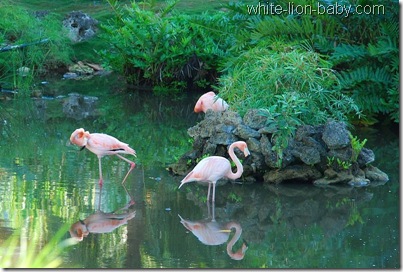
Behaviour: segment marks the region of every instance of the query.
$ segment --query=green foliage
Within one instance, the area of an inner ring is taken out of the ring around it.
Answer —
[[[157,93],[174,93],[180,91],[186,86],[191,87],[195,81],[199,86],[206,86],[211,77],[215,77],[218,60],[226,54],[225,50],[227,46],[226,37],[222,32],[228,27],[224,17],[220,13],[213,15],[204,14],[200,15],[188,15],[174,11],[174,7],[178,1],[168,3],[163,9],[154,11],[152,5],[138,4],[133,1],[130,7],[121,7],[115,0],[109,0],[108,3],[113,7],[116,17],[101,26],[105,31],[104,39],[110,44],[110,48],[99,53],[105,62],[114,69],[123,73],[127,81],[137,86],[150,87]]]
[[[352,161],[348,160],[349,161],[344,161],[339,158],[333,156],[331,157],[327,157],[327,167],[332,168],[338,170],[349,170],[352,165]]]
[[[338,158],[336,158],[337,166],[338,164],[339,169],[348,170],[352,165],[353,164],[349,161],[344,161]]]
[[[241,18],[239,25],[240,30],[234,34],[235,40],[230,52],[235,57],[255,48],[270,49],[277,52],[281,51],[288,52],[297,46],[323,54],[322,58],[330,61],[328,68],[332,68],[339,82],[336,89],[354,101],[366,116],[366,120],[371,120],[379,113],[389,115],[395,122],[399,122],[399,68],[398,45],[399,37],[398,0],[357,1],[347,0],[342,2],[353,10],[363,6],[368,5],[372,7],[373,14],[351,14],[347,16],[343,14],[318,13],[318,9],[308,13],[292,13],[292,9],[286,14],[268,14],[252,13],[240,5],[229,5],[229,17],[236,18],[231,22],[237,22],[237,18]],[[316,6],[319,1],[303,0],[292,1],[292,6]],[[278,0],[275,4],[281,6],[285,9],[289,8],[290,0]],[[230,58],[223,68],[233,67],[236,63]],[[323,7],[334,6],[334,3],[322,1],[320,3]],[[259,71],[259,65],[250,70]],[[350,116],[350,120],[354,120],[354,116]],[[246,83],[244,88],[248,88]],[[258,2],[263,5],[266,3]]]
[[[356,137],[358,136],[353,136],[350,134],[349,136],[350,138],[352,150],[352,155],[351,160],[352,162],[356,162],[359,155],[362,149],[367,141],[367,139],[365,139],[362,141],[361,141]]]
[[[30,239],[29,240],[21,235],[16,235],[14,234],[8,238],[2,246],[6,250],[0,253],[0,266],[3,268],[58,268],[62,263],[61,255],[66,248],[77,243],[73,238],[62,240],[64,234],[70,226],[69,224],[65,224],[57,233],[56,232],[50,241],[40,249],[37,248],[37,244],[40,240],[39,233],[34,229],[33,233],[29,235]]]
[[[339,90],[353,98],[368,117],[376,118],[376,114],[388,114],[394,122],[399,122],[399,98],[398,94],[399,84],[399,28],[398,5],[398,1],[376,1],[378,5],[382,6],[385,12],[376,16],[356,16],[346,19],[344,23],[348,23],[349,27],[349,31],[345,35],[345,41],[336,46],[330,56],[330,60],[334,63],[335,67],[339,72],[338,77],[340,81]]]
[[[53,68],[63,63],[68,63],[70,54],[69,42],[63,33],[62,26],[59,19],[54,14],[50,13],[42,17],[35,17],[35,14],[28,11],[18,6],[15,6],[12,1],[3,1],[0,5],[0,35],[0,48],[12,45],[29,45],[20,49],[16,49],[8,51],[0,52],[0,80],[12,86],[8,88],[19,88],[21,96],[28,95],[34,81],[34,77],[44,71],[44,68]],[[21,77],[16,70],[22,67],[28,67],[30,72]],[[35,43],[44,39],[48,39],[48,42],[40,43]]]
[[[242,201],[242,197],[232,192],[228,195],[228,199],[235,202],[236,203],[238,203]]]
[[[267,125],[276,129],[272,136],[275,143],[273,149],[277,153],[279,167],[282,162],[282,152],[288,145],[289,138],[293,136],[297,126],[304,124],[320,124],[331,118],[342,121],[348,121],[348,114],[360,115],[360,111],[352,99],[336,90],[338,82],[328,62],[322,59],[320,55],[311,51],[306,51],[299,49],[294,49],[289,51],[279,52],[257,47],[246,51],[236,58],[231,59],[228,63],[226,68],[227,74],[220,77],[218,89],[221,97],[231,104],[231,108],[237,111],[242,115],[249,109],[257,108],[263,109],[262,114],[267,117]]]

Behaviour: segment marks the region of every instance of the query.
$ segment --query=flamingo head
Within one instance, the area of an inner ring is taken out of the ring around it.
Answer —
[[[246,142],[242,141],[237,141],[239,142],[235,142],[233,145],[238,148],[243,152],[245,157],[246,157],[250,155],[250,152],[247,146]]]
[[[80,129],[76,129],[71,135],[70,138],[70,142],[78,146],[84,147],[87,143],[90,133],[82,128],[78,128]]]
[[[80,220],[79,221],[75,223],[71,226],[69,230],[71,237],[78,241],[82,241],[84,237],[86,237],[89,233],[89,232],[84,222],[85,221]]]

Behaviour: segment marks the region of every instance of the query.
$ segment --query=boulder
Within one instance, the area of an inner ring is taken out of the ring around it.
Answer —
[[[62,22],[64,28],[66,28],[68,32],[68,37],[74,42],[80,42],[92,38],[96,33],[97,29],[98,21],[92,18],[88,15],[80,11],[71,11]]]
[[[260,110],[248,110],[243,119],[238,113],[229,109],[223,112],[215,112],[207,109],[204,119],[194,126],[188,129],[189,136],[193,138],[193,149],[180,158],[176,167],[174,163],[170,168],[176,174],[187,174],[197,163],[198,159],[207,154],[211,156],[222,156],[229,159],[228,148],[231,143],[241,140],[246,142],[251,154],[246,159],[242,153],[235,149],[235,154],[241,159],[244,170],[242,177],[243,182],[252,182],[261,181],[269,183],[277,183],[289,181],[296,181],[309,182],[320,185],[339,184],[349,184],[353,186],[368,186],[373,180],[388,181],[387,175],[378,169],[370,165],[375,159],[374,153],[366,147],[361,150],[356,162],[352,160],[353,151],[351,146],[350,133],[343,122],[330,121],[323,125],[314,126],[306,125],[298,127],[293,138],[287,139],[288,145],[280,151],[275,149],[276,143],[279,139],[274,126],[266,126],[266,117],[260,114]]]

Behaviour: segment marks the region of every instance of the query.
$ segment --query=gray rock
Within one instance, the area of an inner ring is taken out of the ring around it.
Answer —
[[[255,138],[260,138],[261,134],[257,131],[245,125],[241,124],[239,124],[235,130],[234,129],[233,133],[238,136],[242,139]]]
[[[365,177],[371,181],[372,182],[385,182],[389,181],[389,178],[387,174],[383,172],[379,169],[378,168],[371,165],[369,165],[365,168],[364,169]]]
[[[63,104],[63,112],[67,117],[72,118],[79,120],[91,117],[95,117],[99,115],[99,113],[96,107],[98,101],[98,97],[88,96],[83,96],[79,94],[75,93],[70,93],[67,98],[64,99]]]
[[[257,129],[257,130],[265,126],[267,118],[267,117],[261,115],[261,111],[257,109],[249,109],[244,116],[243,120],[244,124],[248,126],[253,129]]]
[[[373,151],[367,148],[362,148],[362,149],[357,159],[357,161],[360,167],[362,167],[366,165],[375,161],[375,155]]]
[[[254,152],[259,153],[257,152],[261,153],[260,141],[254,138],[248,138],[250,139],[246,140],[247,145],[249,150]]]
[[[325,142],[329,149],[337,149],[344,148],[350,145],[349,131],[347,129],[345,124],[341,122],[331,121],[325,125],[325,126],[322,137],[323,141]]]
[[[92,18],[88,15],[80,11],[72,11],[65,18],[62,23],[64,27],[68,30],[68,35],[70,39],[74,42],[78,42],[86,40],[92,37],[96,34],[97,29],[98,21]]]
[[[311,166],[305,165],[291,165],[293,166],[288,166],[282,169],[276,170],[272,170],[266,173],[263,178],[265,182],[274,183],[280,183],[284,181],[291,181],[289,180],[298,181],[309,181],[319,179],[322,175],[316,168]]]

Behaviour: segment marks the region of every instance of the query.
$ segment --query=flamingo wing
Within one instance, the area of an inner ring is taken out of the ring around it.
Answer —
[[[87,143],[87,148],[94,153],[101,156],[106,155],[110,155],[118,153],[123,153],[135,155],[135,151],[131,148],[127,144],[120,141],[114,137],[106,134],[98,133],[92,133]]]
[[[202,159],[195,167],[181,182],[181,187],[185,183],[194,181],[198,181],[215,182],[220,179],[226,175],[228,171],[231,171],[230,162],[226,159],[222,157],[218,156],[213,156]]]

